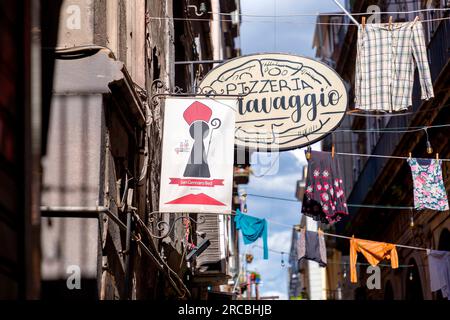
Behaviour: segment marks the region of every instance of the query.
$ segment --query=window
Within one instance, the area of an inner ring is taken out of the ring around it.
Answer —
[[[434,33],[439,25],[441,21],[437,20],[438,21],[429,21],[424,23],[425,32],[426,40],[427,44],[430,41]],[[426,20],[433,20],[442,18],[444,15],[445,11],[437,11],[434,10],[430,11],[424,12],[423,19]],[[428,9],[441,8],[445,8],[446,6],[446,1],[448,0],[429,0],[428,2],[427,0],[425,7]]]

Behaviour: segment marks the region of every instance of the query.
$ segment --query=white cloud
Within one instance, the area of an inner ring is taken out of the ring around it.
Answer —
[[[251,181],[248,187],[249,193],[251,189],[258,189],[258,194],[262,194],[267,191],[279,193],[281,192],[285,193],[289,193],[289,197],[293,199],[293,195],[295,194],[296,187],[296,183],[300,178],[300,170],[297,175],[291,174],[266,177],[263,178],[251,177]]]
[[[269,234],[268,243],[268,248],[272,250],[286,252],[286,253],[290,251],[292,232],[291,230],[288,230],[284,231],[278,232],[271,234]]]

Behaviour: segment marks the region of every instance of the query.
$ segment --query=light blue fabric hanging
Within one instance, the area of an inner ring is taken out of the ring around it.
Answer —
[[[234,218],[236,225],[237,230],[241,230],[243,236],[244,244],[250,244],[254,242],[259,238],[262,237],[263,243],[264,259],[268,259],[267,231],[267,223],[265,219],[262,219],[243,214],[238,209]]]

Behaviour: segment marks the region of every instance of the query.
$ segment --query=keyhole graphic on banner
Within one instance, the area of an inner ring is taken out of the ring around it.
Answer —
[[[184,113],[183,116],[189,126],[189,132],[194,141],[190,156],[183,175],[184,177],[207,178],[211,177],[207,158],[207,154],[204,141],[208,136],[212,130],[210,130],[210,120],[212,115],[212,111],[208,106],[196,101],[187,108]],[[221,123],[219,119],[212,119],[211,124],[214,130],[220,127]],[[211,143],[212,132],[209,139]]]

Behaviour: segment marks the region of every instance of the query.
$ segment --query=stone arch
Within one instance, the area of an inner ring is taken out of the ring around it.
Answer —
[[[387,280],[384,286],[384,300],[395,300],[393,287],[390,280]]]
[[[443,228],[440,234],[438,242],[438,247],[437,245],[438,250],[446,251],[450,251],[450,232],[447,228]]]
[[[440,233],[437,248],[439,250],[446,251],[450,251],[450,231],[446,228],[444,227]],[[436,299],[439,300],[447,300],[447,299],[443,297],[441,290],[436,291]]]

